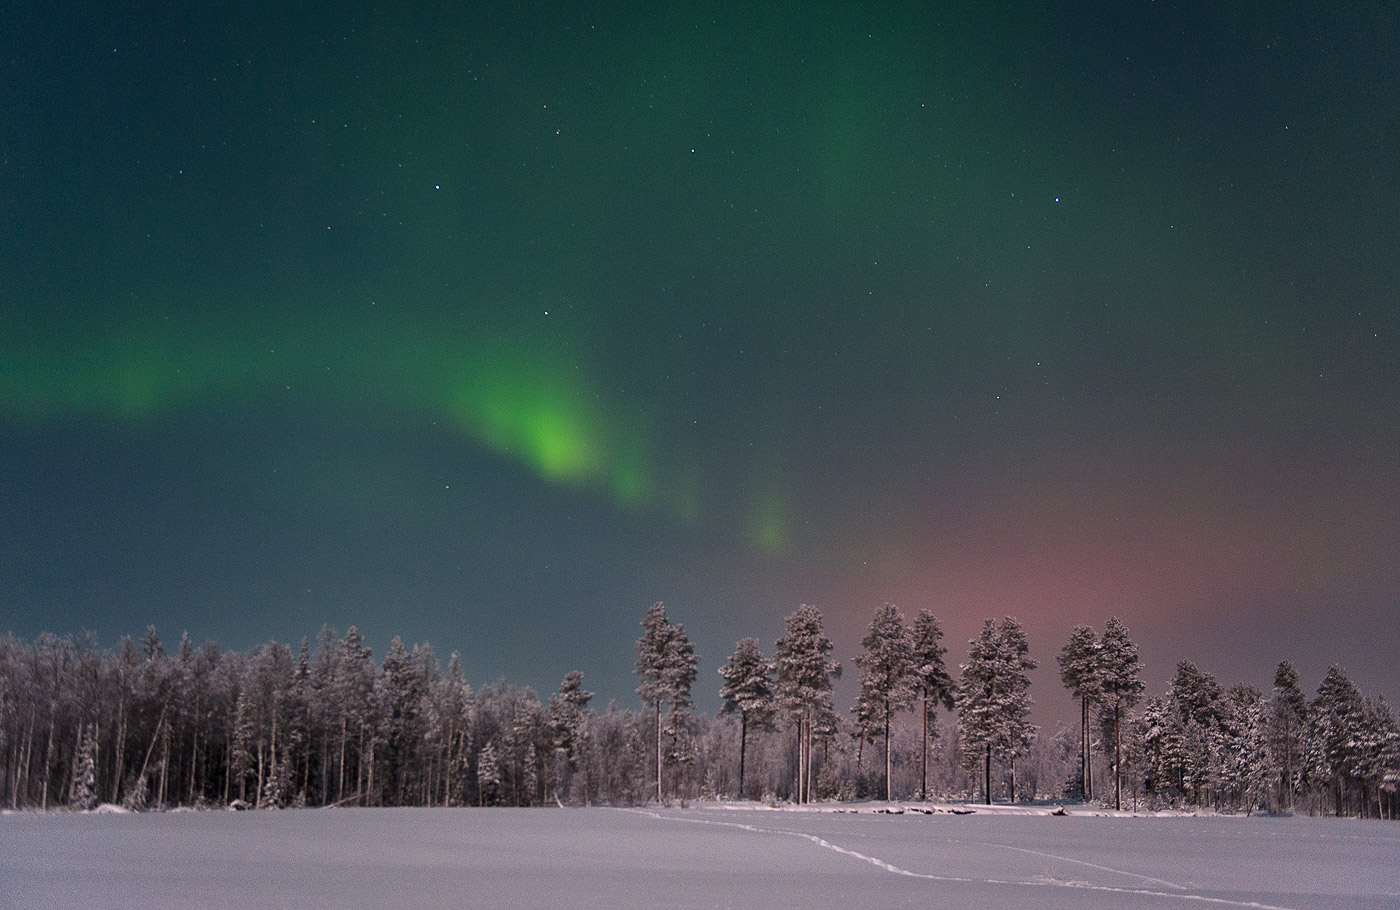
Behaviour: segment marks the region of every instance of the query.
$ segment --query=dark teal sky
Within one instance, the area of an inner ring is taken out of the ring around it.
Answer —
[[[846,659],[880,602],[944,616],[956,659],[984,616],[1019,615],[1047,667],[1073,625],[1121,615],[1141,642],[1155,686],[1181,658],[1262,686],[1285,657],[1312,678],[1341,661],[1367,691],[1400,692],[1387,643],[1400,633],[1400,300],[1400,50],[1395,13],[1377,4],[1324,12],[1305,4],[1094,4],[739,4],[670,8],[608,4],[467,5],[456,11],[350,5],[28,6],[0,26],[0,626],[21,634],[94,628],[107,642],[148,624],[238,647],[357,623],[380,648],[395,633],[462,653],[478,680],[502,674],[546,688],[575,666],[605,695],[628,699],[636,624],[652,600],[665,599],[712,669],[744,634],[770,642],[799,601],[823,607]],[[1057,711],[1062,694],[1046,672],[1038,700]]]

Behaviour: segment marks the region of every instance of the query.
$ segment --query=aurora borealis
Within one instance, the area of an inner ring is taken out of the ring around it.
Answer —
[[[956,660],[984,616],[1018,615],[1044,667],[1075,624],[1120,615],[1140,642],[1153,688],[1185,657],[1229,680],[1267,686],[1276,661],[1289,658],[1312,683],[1339,661],[1365,691],[1400,696],[1391,645],[1400,631],[1400,24],[1393,9],[1234,4],[1211,12],[1164,3],[952,4],[465,5],[455,10],[351,4],[213,5],[142,10],[60,3],[4,12],[0,197],[0,632],[95,630],[107,642],[150,624],[237,647],[357,624],[379,651],[393,634],[461,652],[474,680],[502,675],[546,689],[575,667],[602,696],[628,699],[637,620],[659,598],[694,635],[706,680],[743,635],[771,641],[798,602],[821,607],[844,660],[879,603],[942,616]],[[1054,711],[1064,693],[1043,669],[1034,696]]]

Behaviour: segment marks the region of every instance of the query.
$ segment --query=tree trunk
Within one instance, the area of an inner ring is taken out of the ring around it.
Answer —
[[[158,719],[155,732],[145,754],[138,777],[138,781],[143,780],[149,765],[149,761],[159,737],[164,727],[166,714],[169,704],[168,700],[162,705],[162,709]]]
[[[163,750],[160,771],[160,781],[157,804],[160,809],[164,810],[166,802],[170,746],[170,735],[167,727],[166,734],[163,738]]]
[[[1091,748],[1091,741],[1089,727],[1088,699],[1086,695],[1081,698],[1081,771],[1082,793],[1083,798],[1087,803],[1092,797]]]
[[[655,703],[656,750],[656,798],[659,806],[662,801],[662,735],[660,719],[660,699],[658,698]]]
[[[886,802],[892,801],[892,754],[890,734],[891,708],[888,698],[884,700],[884,735]]]
[[[37,708],[32,708],[24,739],[24,743],[21,751],[22,757],[18,763],[22,771],[22,776],[17,770],[16,779],[17,783],[12,793],[12,809],[18,808],[18,798],[21,791],[24,796],[24,802],[27,808],[29,797],[30,789],[34,726],[36,721]]]
[[[1115,811],[1121,811],[1121,795],[1122,785],[1121,762],[1120,704],[1119,700],[1115,697],[1114,710],[1114,763],[1115,785]]]
[[[348,732],[346,718],[342,713],[338,764],[337,805],[343,800],[343,793],[345,773],[344,768]]]
[[[51,703],[50,720],[43,766],[42,770],[43,774],[41,794],[41,810],[46,811],[47,806],[49,783],[49,772],[53,749],[53,739],[56,707]]]
[[[190,805],[195,805],[198,747],[199,740],[198,719],[198,702],[196,702],[196,718],[195,725],[192,735],[192,741],[190,763],[188,795],[188,801]]]
[[[920,798],[926,801],[928,797],[927,786],[927,769],[929,744],[928,731],[928,703],[927,692],[925,692],[922,699],[923,712],[922,731],[921,773],[920,788]]]
[[[262,799],[265,769],[266,769],[266,759],[263,744],[260,739],[257,748],[257,772],[254,804],[255,808],[262,808]]]
[[[809,711],[806,726],[806,732],[807,776],[805,792],[806,802],[810,803],[812,799],[814,773],[813,768],[813,755],[812,748],[814,723]]]
[[[742,801],[745,797],[744,779],[745,773],[746,740],[747,726],[747,712],[741,711],[741,739],[739,769],[739,797]]]
[[[990,742],[985,746],[984,767],[984,796],[985,804],[990,806],[992,803],[990,789],[991,751]]]
[[[119,802],[121,782],[124,775],[124,759],[125,739],[127,723],[126,714],[126,702],[124,694],[119,702],[118,715],[118,726],[114,754],[114,769],[111,802],[115,804]]]
[[[368,757],[366,779],[366,783],[364,789],[364,797],[361,801],[361,805],[371,805],[370,800],[372,797],[374,786],[375,756],[375,745],[372,739],[368,749]]]
[[[803,783],[805,779],[803,730],[804,724],[804,713],[799,711],[796,732],[797,760],[797,771],[793,796],[796,803],[801,805]]]

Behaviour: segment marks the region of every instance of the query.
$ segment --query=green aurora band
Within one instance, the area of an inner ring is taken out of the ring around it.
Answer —
[[[57,344],[9,336],[0,349],[0,414],[29,420],[80,419],[139,424],[175,411],[221,401],[273,402],[280,391],[306,392],[359,413],[416,413],[428,420],[444,420],[480,446],[523,465],[549,483],[606,492],[619,509],[653,509],[681,523],[694,524],[724,511],[700,494],[705,485],[697,468],[682,457],[661,454],[653,425],[639,405],[607,399],[587,367],[560,344],[536,333],[495,333],[464,337],[412,335],[381,325],[265,325],[202,327],[153,334],[88,331]],[[774,472],[768,470],[758,492],[748,493],[737,531],[758,551],[776,555],[788,547],[786,497],[774,485]]]

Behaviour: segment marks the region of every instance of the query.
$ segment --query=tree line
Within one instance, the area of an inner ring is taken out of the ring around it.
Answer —
[[[599,713],[579,671],[570,671],[549,698],[503,681],[473,689],[455,652],[443,667],[431,647],[394,641],[378,661],[353,625],[342,635],[328,627],[296,648],[272,641],[243,653],[192,643],[186,634],[169,654],[153,628],[107,652],[90,636],[0,637],[0,805],[15,809],[90,808],[104,801],[133,808],[357,806],[620,805],[720,797],[808,802],[817,799],[1083,799],[1114,807],[1198,807],[1394,817],[1400,780],[1400,726],[1384,699],[1364,697],[1340,667],[1332,667],[1310,700],[1290,663],[1280,663],[1270,694],[1243,684],[1226,689],[1210,674],[1183,660],[1165,693],[1146,698],[1136,646],[1121,621],[1109,618],[1102,634],[1077,626],[1057,656],[1061,680],[1080,706],[1079,724],[1045,736],[1029,721],[1032,660],[1024,631],[1016,619],[986,620],[955,673],[948,668],[939,620],[924,610],[910,623],[893,604],[877,609],[853,662],[860,675],[856,700],[845,716],[833,706],[832,686],[842,671],[818,610],[805,604],[790,613],[769,657],[755,638],[743,638],[718,671],[723,708],[713,719],[692,707],[699,660],[685,631],[658,601],[647,611],[636,647],[641,711],[610,704]]]

